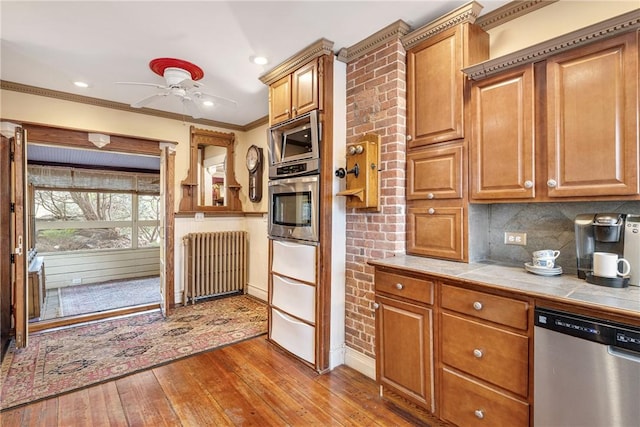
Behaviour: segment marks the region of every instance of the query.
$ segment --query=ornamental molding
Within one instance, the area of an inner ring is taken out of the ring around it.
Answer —
[[[525,15],[546,6],[548,6],[560,0],[516,0],[518,1],[513,1],[478,18],[474,23],[486,31],[503,24],[507,22]]]
[[[495,74],[515,67],[524,64],[541,61],[550,56],[594,42],[639,29],[640,25],[640,8],[618,16],[555,38],[532,46],[527,48],[462,69],[470,80],[480,80]]]
[[[333,54],[333,45],[334,43],[326,39],[322,38],[286,60],[271,70],[259,77],[260,81],[266,85],[269,85],[290,74],[297,69],[314,59],[326,55]]]
[[[402,43],[405,49],[407,50],[424,40],[455,26],[466,23],[474,23],[478,17],[482,8],[481,4],[475,1],[472,1],[413,31],[402,38]]]
[[[369,53],[377,50],[392,41],[397,41],[407,34],[411,29],[408,23],[398,20],[361,41],[347,48],[343,48],[338,52],[337,59],[342,62],[349,63],[361,58]]]
[[[172,120],[185,121],[185,116],[181,114],[167,112],[149,108],[133,108],[128,104],[111,101],[43,88],[2,80],[0,80],[0,89],[32,95],[45,97],[89,105],[123,111],[131,113],[143,114]],[[188,122],[215,127],[241,131],[248,131],[258,127],[268,122],[268,115],[244,126],[207,119],[195,119],[192,117],[188,117]]]

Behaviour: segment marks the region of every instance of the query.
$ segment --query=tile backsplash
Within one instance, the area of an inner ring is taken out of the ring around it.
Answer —
[[[515,265],[521,265],[526,262],[530,262],[532,252],[542,249],[552,249],[562,251],[556,262],[566,274],[577,274],[575,247],[574,220],[577,214],[610,212],[640,214],[640,201],[624,202],[607,202],[535,203],[479,205],[470,205],[470,257],[472,261],[486,260]],[[504,231],[527,233],[526,246],[504,245]]]

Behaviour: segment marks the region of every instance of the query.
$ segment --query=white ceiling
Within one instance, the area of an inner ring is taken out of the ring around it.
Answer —
[[[0,79],[7,81],[123,103],[130,104],[155,93],[155,87],[118,85],[118,81],[146,82],[164,84],[164,79],[148,69],[150,60],[163,57],[177,58],[194,63],[204,70],[203,92],[235,100],[238,104],[236,109],[219,106],[206,110],[203,118],[243,126],[268,115],[268,88],[259,81],[260,76],[319,39],[324,38],[334,42],[334,52],[353,45],[401,18],[415,29],[464,4],[466,0],[430,1],[198,1],[1,1],[0,5]],[[186,113],[177,97],[167,97],[149,105],[150,108],[182,114]],[[484,14],[510,1],[482,0]],[[257,66],[248,59],[255,55],[266,55],[271,61],[265,66]],[[90,88],[80,90],[71,83],[77,80],[89,82]]]

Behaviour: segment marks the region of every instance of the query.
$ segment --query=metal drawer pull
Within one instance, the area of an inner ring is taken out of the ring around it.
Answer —
[[[473,308],[478,311],[483,309],[483,305],[481,302],[477,301],[476,301],[473,303]]]
[[[404,287],[404,285],[400,283],[396,283],[395,286],[396,289],[398,290],[402,290]]]
[[[524,183],[524,187],[527,189],[531,189],[533,186],[533,182],[530,180],[526,180]]]
[[[429,208],[428,211],[429,214],[432,215],[435,213],[435,209],[433,208]]]
[[[483,351],[479,349],[474,349],[473,351],[473,355],[478,359],[483,357]]]
[[[379,303],[374,302],[373,305],[373,309],[375,310],[379,309]]]
[[[428,193],[427,196],[428,199],[433,199],[435,197],[433,193]]]
[[[474,411],[475,416],[479,419],[483,419],[484,417],[484,411],[480,409],[478,409]]]

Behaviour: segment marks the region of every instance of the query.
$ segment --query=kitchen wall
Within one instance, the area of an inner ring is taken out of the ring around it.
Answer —
[[[0,108],[3,120],[17,122],[24,121],[60,127],[88,130],[176,142],[174,195],[176,212],[182,195],[180,183],[187,175],[189,164],[189,146],[190,122],[162,118],[39,96],[5,90],[0,92]],[[266,167],[263,182],[263,200],[259,203],[249,203],[247,192],[248,186],[248,172],[245,165],[245,155],[248,147],[254,143],[266,151],[266,124],[245,132],[232,130],[236,134],[235,157],[234,167],[236,178],[241,185],[240,196],[244,212],[257,212],[256,216],[218,217],[207,217],[203,222],[195,222],[194,218],[176,217],[175,232],[175,302],[181,302],[183,288],[181,267],[182,259],[181,244],[183,235],[189,231],[238,230],[245,230],[249,232],[249,257],[250,261],[248,275],[250,293],[266,300],[267,286],[268,245],[266,238],[266,217],[258,214],[267,210],[267,190]],[[231,132],[227,129],[206,126],[197,124],[199,128]]]
[[[370,377],[375,378],[375,327],[373,303],[373,271],[366,263],[368,259],[388,257],[404,253],[405,177],[404,135],[406,131],[404,50],[397,39],[390,39],[352,60],[347,60],[347,143],[352,142],[367,131],[380,132],[383,136],[382,206],[379,214],[352,211],[347,213],[347,264],[346,363]],[[471,205],[470,210],[470,255],[473,260],[488,260],[516,264],[527,262],[533,250],[549,248],[562,250],[558,263],[569,272],[575,268],[573,219],[577,213],[608,211],[635,212],[640,208],[640,202],[626,203],[568,203]],[[495,58],[630,11],[637,8],[637,1],[604,2],[574,1],[561,0],[489,30],[490,38],[490,57]],[[504,246],[504,231],[527,232],[527,246]],[[392,51],[396,59],[388,65],[381,62]],[[379,41],[378,33],[370,38]]]

